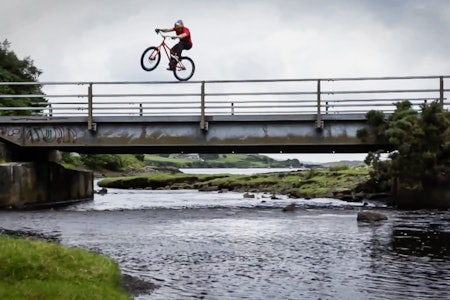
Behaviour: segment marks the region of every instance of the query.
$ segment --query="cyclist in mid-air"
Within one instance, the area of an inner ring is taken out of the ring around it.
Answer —
[[[181,40],[177,44],[173,46],[171,50],[171,54],[176,55],[180,58],[181,54],[184,49],[188,50],[192,48],[192,44],[191,35],[189,29],[185,27],[182,20],[175,21],[174,28],[162,29],[158,28],[154,30],[158,33],[160,31],[164,32],[168,32],[175,31],[176,35],[177,36],[173,38],[178,38]],[[176,65],[176,61],[172,58],[169,63],[169,67],[170,68],[166,69],[172,71]]]

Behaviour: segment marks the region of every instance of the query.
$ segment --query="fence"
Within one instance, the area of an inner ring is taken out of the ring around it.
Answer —
[[[417,109],[420,104],[437,100],[446,110],[450,106],[445,96],[450,90],[444,88],[444,83],[450,76],[409,76],[402,77],[321,78],[309,79],[249,80],[223,80],[176,82],[39,82],[0,82],[0,115],[13,111],[17,114],[21,111],[31,111],[47,117],[76,116],[87,116],[91,122],[94,116],[132,116],[199,115],[204,122],[205,116],[222,115],[238,115],[315,114],[319,123],[323,114],[341,114],[364,113],[372,109],[381,110],[388,113],[394,111],[396,102],[408,99]],[[20,85],[33,85],[41,88],[44,94],[17,94],[13,92],[7,93]],[[23,107],[3,104],[14,102],[14,98],[36,98],[36,103],[29,107]]]

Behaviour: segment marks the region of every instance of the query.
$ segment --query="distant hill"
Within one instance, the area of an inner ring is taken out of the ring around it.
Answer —
[[[297,159],[277,160],[264,155],[256,154],[169,154],[165,155],[147,154],[144,158],[145,165],[155,167],[193,168],[315,168],[339,166],[345,165],[350,167],[364,165],[364,162],[360,161],[344,161],[324,163],[305,162],[301,162]]]
[[[353,161],[346,160],[342,160],[344,161],[329,162],[325,163],[321,163],[321,165],[322,165],[329,168],[329,167],[344,166],[355,167],[363,165],[365,165],[364,161],[352,160]]]
[[[162,155],[146,154],[144,157],[144,162],[147,166],[160,167],[191,168],[300,168],[304,166],[296,159],[276,160],[264,155],[254,154],[174,154]]]

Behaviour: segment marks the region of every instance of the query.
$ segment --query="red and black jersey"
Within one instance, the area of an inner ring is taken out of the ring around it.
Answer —
[[[187,27],[177,28],[174,27],[172,30],[176,32],[177,36],[178,35],[185,33],[187,36],[185,38],[181,39],[187,41],[191,46],[192,44],[191,35],[189,29]]]

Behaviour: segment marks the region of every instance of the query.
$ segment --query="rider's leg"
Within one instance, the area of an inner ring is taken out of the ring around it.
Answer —
[[[187,42],[183,40],[181,40],[181,41],[172,47],[171,52],[172,55],[175,55],[179,58],[177,59],[181,59],[181,56],[183,49],[188,50],[192,48],[192,45]],[[169,69],[172,69],[176,66],[177,62],[175,59],[171,58],[170,61],[169,65]]]
[[[175,55],[179,57],[177,58],[181,57],[181,53],[183,49],[182,46],[181,42],[178,43],[172,47],[171,51],[170,51],[172,55]],[[177,62],[174,58],[171,58],[169,64],[169,69],[173,69],[175,66]]]
[[[188,50],[192,48],[192,44],[190,44],[186,41],[183,41],[182,48],[183,49]]]
[[[172,48],[173,54],[179,57],[181,57],[182,49],[183,51],[183,46],[181,42],[178,43]]]

